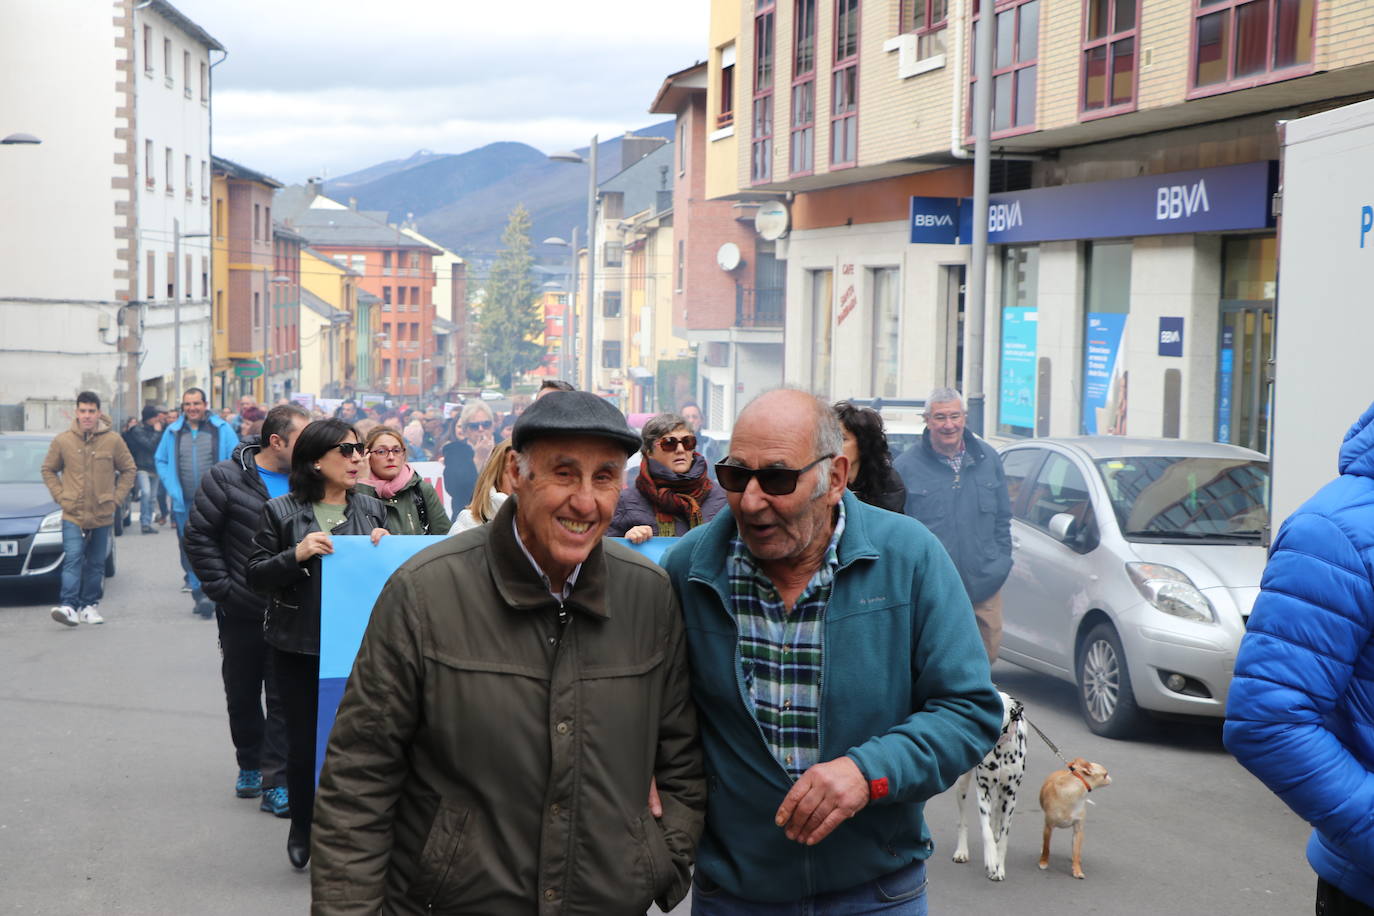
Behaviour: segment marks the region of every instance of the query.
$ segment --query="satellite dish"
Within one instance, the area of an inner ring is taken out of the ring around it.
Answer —
[[[756,233],[764,239],[770,241],[779,239],[787,233],[790,220],[788,209],[783,202],[774,200],[762,203],[756,211],[755,220]]]
[[[740,266],[742,258],[738,245],[732,242],[726,242],[720,246],[717,252],[717,262],[720,268],[725,271],[732,271]]]

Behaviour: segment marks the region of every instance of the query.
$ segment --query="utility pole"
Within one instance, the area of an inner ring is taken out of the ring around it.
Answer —
[[[993,3],[983,2],[976,28],[975,80],[973,106],[973,127],[975,139],[973,218],[973,233],[967,285],[965,333],[965,394],[969,426],[976,435],[984,435],[985,396],[984,387],[984,350],[988,248],[988,212],[990,169],[991,86],[993,78]]]
[[[577,336],[578,320],[577,316],[578,296],[578,227],[573,226],[569,242],[570,262],[569,268],[570,276],[570,288],[569,305],[565,312],[565,318],[563,331],[564,337],[561,357],[560,376],[574,385],[577,377],[575,348]]]
[[[585,305],[585,390],[595,392],[594,323],[595,296],[594,292],[597,263],[595,251],[596,225],[598,150],[599,143],[598,136],[592,136],[590,145],[587,211],[587,246],[588,250],[587,293]]]

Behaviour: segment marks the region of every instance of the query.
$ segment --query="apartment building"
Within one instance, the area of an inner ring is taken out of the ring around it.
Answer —
[[[1228,441],[1263,448],[1267,440],[1264,366],[1274,333],[1275,243],[1270,202],[1276,187],[1276,122],[1368,96],[1374,89],[1374,8],[1360,0],[1192,0],[1151,4],[1102,0],[998,0],[994,1],[993,164],[985,357],[986,431],[1010,435],[1125,433]],[[730,105],[742,135],[709,141],[734,144],[732,190],[716,176],[717,195],[728,200],[763,191],[779,194],[789,211],[785,376],[825,394],[921,397],[932,384],[963,384],[962,288],[971,220],[966,156],[971,145],[972,31],[982,11],[977,0],[759,0],[752,6],[714,4],[708,104]],[[856,348],[872,358],[860,361],[833,358]],[[713,24],[717,15],[736,23],[734,36]]]

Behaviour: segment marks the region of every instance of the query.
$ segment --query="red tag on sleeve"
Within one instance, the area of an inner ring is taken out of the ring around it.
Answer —
[[[869,781],[869,796],[871,802],[882,798],[889,794],[889,786],[887,777]]]

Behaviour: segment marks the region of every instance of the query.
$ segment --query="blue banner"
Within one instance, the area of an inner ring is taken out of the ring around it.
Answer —
[[[1118,407],[1124,407],[1124,369],[1120,355],[1122,337],[1128,314],[1118,313],[1088,313],[1087,318],[1087,332],[1085,336],[1084,379],[1082,432],[1089,435],[1114,432],[1114,422]]]
[[[1030,307],[1009,307],[1002,310],[1001,363],[999,390],[999,424],[1034,429],[1037,379],[1037,340],[1038,318],[1037,309]]]

